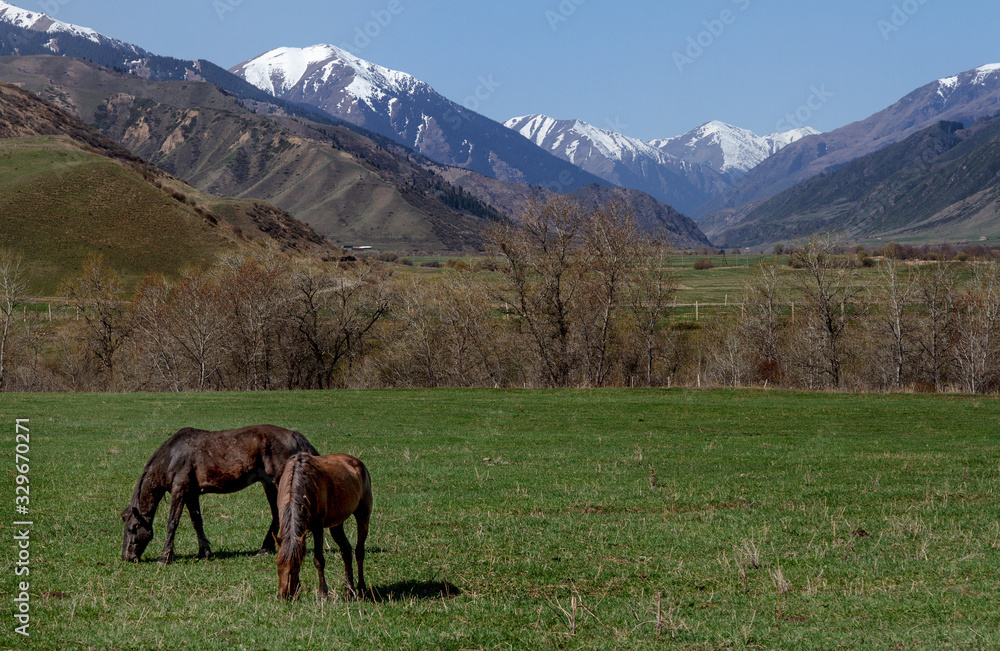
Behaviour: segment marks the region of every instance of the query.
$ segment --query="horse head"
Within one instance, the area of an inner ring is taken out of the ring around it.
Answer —
[[[127,562],[138,561],[154,535],[151,521],[142,515],[136,505],[125,509],[121,514],[124,524],[122,555],[123,560]]]
[[[278,593],[278,598],[288,600],[297,598],[301,585],[299,578],[303,554],[296,553],[299,548],[304,550],[306,532],[296,538],[292,538],[287,546],[282,546],[282,536],[280,532],[277,537],[278,553],[276,558],[279,582]],[[290,549],[295,546],[297,549]]]

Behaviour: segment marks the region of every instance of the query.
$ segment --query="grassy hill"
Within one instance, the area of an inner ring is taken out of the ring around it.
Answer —
[[[222,251],[255,246],[269,238],[287,249],[330,253],[334,248],[315,233],[272,206],[256,201],[229,201],[206,195],[145,163],[107,137],[33,95],[9,85],[0,85],[0,247],[23,254],[30,270],[29,282],[33,291],[48,294],[92,252],[103,253],[105,261],[133,280],[149,272],[175,273],[186,265],[207,265]]]

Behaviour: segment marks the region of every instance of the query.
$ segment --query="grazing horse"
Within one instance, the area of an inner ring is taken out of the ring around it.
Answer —
[[[301,433],[271,425],[258,425],[222,431],[207,431],[190,428],[181,429],[159,447],[146,464],[136,485],[130,502],[121,515],[125,524],[122,551],[123,561],[138,561],[153,537],[153,522],[159,502],[166,492],[172,494],[164,549],[159,561],[163,565],[174,561],[174,538],[183,510],[186,505],[199,541],[198,559],[210,558],[210,544],[204,533],[199,497],[202,493],[233,493],[261,481],[271,509],[272,521],[263,543],[261,553],[273,552],[278,531],[277,486],[286,461],[300,450],[315,454],[316,450]]]
[[[287,461],[278,488],[278,503],[280,518],[279,548],[277,558],[279,585],[278,597],[285,599],[295,598],[300,590],[299,573],[306,551],[305,538],[310,531],[314,539],[314,563],[319,575],[319,595],[324,599],[329,595],[324,573],[325,561],[323,548],[324,529],[328,527],[341,552],[345,568],[346,591],[348,598],[364,597],[365,587],[363,565],[373,499],[370,475],[361,460],[343,453],[321,456],[298,453]],[[350,544],[344,531],[343,523],[353,514],[357,524],[357,545],[355,553],[358,567],[358,592],[355,591]]]

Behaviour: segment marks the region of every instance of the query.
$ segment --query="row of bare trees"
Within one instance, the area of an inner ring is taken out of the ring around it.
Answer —
[[[4,308],[0,325],[0,356],[6,343],[22,365],[34,358],[32,373],[0,378],[0,390],[263,390],[285,388],[332,388],[349,365],[364,357],[373,327],[384,317],[391,304],[385,269],[362,264],[344,269],[310,259],[292,259],[267,248],[255,254],[231,254],[209,270],[188,270],[172,281],[156,274],[143,278],[130,299],[121,278],[97,256],[88,257],[80,272],[65,282],[62,293],[76,305],[75,314],[51,326],[43,319]],[[29,355],[31,349],[46,349],[46,355]]]
[[[625,205],[613,204],[588,209],[562,197],[529,208],[518,222],[499,225],[489,232],[490,264],[428,276],[392,273],[393,265],[370,261],[331,263],[291,258],[270,249],[229,255],[210,269],[190,269],[172,280],[156,275],[143,278],[130,296],[119,276],[95,255],[62,288],[74,310],[52,322],[17,305],[24,292],[24,265],[12,255],[0,256],[0,390],[250,390],[420,386],[556,387],[661,386],[774,386],[814,389],[890,391],[905,390],[995,392],[1000,384],[1000,269],[996,263],[908,263],[886,258],[876,271],[862,271],[836,252],[843,244],[829,235],[798,244],[790,266],[762,265],[746,280],[741,301],[697,323],[677,312],[667,241],[640,230]]]
[[[702,334],[709,339],[702,347],[712,352],[698,370],[715,383],[735,386],[768,384],[806,388],[887,391],[916,390],[991,393],[1000,388],[1000,267],[994,260],[959,264],[939,261],[914,265],[890,258],[881,261],[873,279],[867,278],[848,260],[829,253],[839,247],[836,240],[827,236],[813,239],[799,247],[791,264],[802,271],[794,274],[773,265],[761,265],[746,284],[741,311],[722,314]],[[791,291],[802,296],[797,317],[790,314],[783,298]]]

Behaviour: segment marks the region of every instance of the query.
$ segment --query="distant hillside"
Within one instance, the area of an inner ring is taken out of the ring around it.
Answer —
[[[713,200],[699,209],[697,217],[736,208],[768,198],[820,173],[829,173],[854,160],[901,141],[918,131],[932,126],[940,121],[953,121],[969,124],[976,120],[995,115],[1000,111],[1000,65],[986,65],[948,78],[936,80],[910,93],[891,106],[863,120],[823,134],[809,136],[791,144],[766,160],[749,172],[727,196]]]
[[[1000,119],[992,119],[963,130],[961,123],[944,122],[919,132],[899,143],[857,160],[832,173],[815,177],[764,202],[735,213],[732,225],[719,222],[703,224],[711,227],[708,234],[717,244],[725,246],[760,246],[802,237],[822,230],[840,230],[856,240],[945,241],[991,239],[1000,238]]]
[[[642,191],[624,188],[590,185],[568,193],[571,197],[591,207],[613,201],[625,202],[632,208],[641,227],[651,232],[666,231],[669,235],[673,246],[684,248],[698,248],[712,245],[694,221]],[[459,168],[436,167],[436,171],[452,183],[484,201],[509,207],[508,217],[515,220],[525,211],[532,200],[545,201],[556,193],[543,188],[501,181]]]
[[[670,245],[679,248],[697,248],[711,246],[708,239],[693,220],[679,213],[671,207],[640,191],[622,188],[590,185],[570,193],[570,196],[591,208],[616,201],[625,203],[631,208],[640,227],[648,232],[655,233],[665,230],[670,240]]]
[[[147,164],[110,139],[71,116],[28,93],[7,84],[0,84],[0,247],[21,253],[29,264],[33,291],[53,293],[61,279],[78,269],[85,256],[100,251],[108,262],[133,280],[149,272],[175,273],[184,266],[209,264],[223,251],[258,246],[258,242],[272,239],[285,248],[334,255],[334,248],[317,234],[274,207],[255,201],[227,201],[205,195]]]

